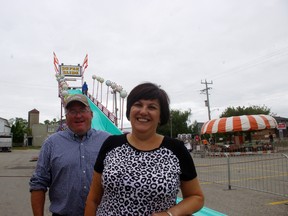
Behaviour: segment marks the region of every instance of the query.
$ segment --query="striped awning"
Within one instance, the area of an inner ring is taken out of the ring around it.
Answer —
[[[277,123],[275,119],[271,116],[267,115],[243,115],[241,116],[237,116],[227,117],[216,119],[211,120],[206,122],[202,127],[201,132],[201,134],[224,133],[226,132],[247,131],[251,131],[267,129],[273,128],[277,128]]]

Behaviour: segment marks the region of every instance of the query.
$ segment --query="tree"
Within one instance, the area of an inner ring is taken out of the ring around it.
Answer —
[[[27,120],[26,120],[22,118],[16,118],[12,126],[11,131],[13,134],[13,143],[23,143],[24,139],[24,134],[27,133],[29,134],[30,130],[28,128],[28,124]]]
[[[198,123],[196,120],[191,124],[193,125],[190,125],[191,131],[192,129],[192,134],[200,134],[200,132],[198,127]]]
[[[50,121],[49,120],[45,120],[44,123],[46,125],[50,125]]]
[[[220,118],[225,117],[235,116],[248,115],[253,115],[262,114],[269,115],[271,112],[270,108],[268,108],[264,105],[260,107],[260,106],[253,105],[253,106],[246,107],[244,106],[241,107],[239,106],[235,108],[236,107],[229,107],[224,110],[220,116]]]
[[[53,125],[59,123],[59,120],[58,122],[56,118],[52,118],[54,119],[50,121],[51,120],[45,120],[44,123],[46,125]]]
[[[168,124],[162,126],[157,129],[157,133],[168,136],[171,136],[171,132],[172,133],[172,137],[177,137],[178,134],[188,133],[192,133],[191,129],[188,124],[190,123],[189,117],[191,116],[191,110],[185,111],[183,112],[179,110],[171,110],[170,116],[170,120],[168,123]]]

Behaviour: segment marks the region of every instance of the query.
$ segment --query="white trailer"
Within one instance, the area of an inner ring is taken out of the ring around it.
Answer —
[[[5,118],[0,118],[0,151],[6,151],[11,152],[12,146],[12,139],[11,128],[9,124],[8,120],[4,119]]]
[[[10,135],[4,136],[6,135],[2,136],[0,134],[0,151],[5,152],[3,151],[11,152],[12,146],[12,136]]]

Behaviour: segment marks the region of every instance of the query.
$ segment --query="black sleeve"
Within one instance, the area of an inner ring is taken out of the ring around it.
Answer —
[[[169,137],[165,137],[167,144],[167,148],[169,148],[172,150],[179,160],[180,164],[181,171],[180,178],[181,180],[186,181],[191,180],[197,177],[197,174],[194,162],[189,152],[185,146],[183,141],[177,140],[178,139],[173,139]]]
[[[101,148],[97,158],[94,166],[94,170],[99,173],[102,173],[104,168],[104,161],[106,157],[107,153],[120,144],[127,142],[126,137],[126,135],[122,134],[120,135],[112,135],[107,138],[103,144]]]

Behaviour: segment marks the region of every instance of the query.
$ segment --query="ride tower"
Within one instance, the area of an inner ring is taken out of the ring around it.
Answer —
[[[121,131],[123,128],[123,111],[124,99],[127,94],[125,90],[120,86],[115,83],[108,80],[106,81],[107,89],[107,93],[106,106],[103,105],[102,98],[102,84],[104,81],[104,79],[94,75],[92,76],[93,82],[93,93],[91,94],[87,91],[87,96],[91,101],[90,105],[98,107],[92,112],[98,112],[98,108],[102,113],[102,115],[100,114],[96,117],[102,119],[105,123],[101,122],[100,125],[107,125],[111,124],[104,119],[103,114],[118,128],[118,125],[121,125]],[[54,65],[56,74],[55,75],[58,82],[58,96],[61,100],[61,104],[60,109],[61,116],[60,129],[66,129],[63,121],[64,99],[70,94],[76,94],[82,93],[82,86],[84,82],[84,73],[88,65],[88,55],[85,56],[84,60],[82,65],[66,65],[62,63],[60,65],[55,53],[54,54]],[[108,108],[108,97],[109,93],[113,96],[112,103],[113,107],[111,112]],[[116,94],[119,93],[119,103],[121,109],[118,109],[116,101],[117,99]],[[95,80],[97,80],[97,90],[94,98],[94,88]],[[100,83],[101,87],[100,91],[101,95],[98,101],[98,94],[99,92],[98,85]],[[117,114],[118,110],[120,111],[120,117],[118,118]],[[99,126],[101,130],[105,126]],[[118,121],[121,121],[121,124],[118,124]],[[92,121],[92,128],[93,126],[93,119]],[[112,89],[111,93],[109,89]],[[98,127],[95,124],[94,127]],[[118,131],[114,132],[118,134]]]

